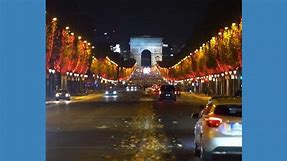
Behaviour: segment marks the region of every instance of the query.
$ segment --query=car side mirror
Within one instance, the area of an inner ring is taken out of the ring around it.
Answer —
[[[199,118],[199,113],[192,113],[191,116],[191,118],[195,119]]]

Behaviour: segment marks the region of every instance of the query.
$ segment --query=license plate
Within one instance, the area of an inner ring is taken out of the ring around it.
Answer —
[[[242,131],[242,124],[238,123],[231,123],[230,126],[231,126],[231,130],[236,131]]]
[[[170,94],[166,94],[166,96],[172,96]]]

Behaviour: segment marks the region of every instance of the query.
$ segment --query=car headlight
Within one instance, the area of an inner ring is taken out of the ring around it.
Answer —
[[[117,94],[117,92],[115,91],[113,91],[113,94]]]
[[[57,92],[55,96],[58,97],[61,95],[58,93]]]
[[[71,95],[67,93],[66,92],[65,97],[69,97]]]
[[[110,92],[106,91],[105,90],[105,94],[108,94]]]

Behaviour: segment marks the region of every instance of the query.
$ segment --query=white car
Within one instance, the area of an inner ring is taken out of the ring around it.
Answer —
[[[199,115],[199,120],[196,122],[194,131],[195,135],[194,143],[195,145],[195,154],[200,157],[201,161],[206,161],[212,160],[213,155],[220,155],[224,156],[225,154],[229,155],[233,155],[242,156],[242,102],[241,98],[214,98],[211,103],[207,104],[207,106],[203,109]],[[196,113],[194,116],[196,117]]]
[[[105,97],[118,97],[118,93],[116,89],[112,87],[108,87],[110,88],[106,90],[105,93]]]

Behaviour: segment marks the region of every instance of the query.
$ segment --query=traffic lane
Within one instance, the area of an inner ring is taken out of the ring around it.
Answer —
[[[144,92],[139,91],[135,92],[131,92],[119,91],[117,96],[115,97],[110,96],[106,96],[104,92],[95,94],[92,94],[84,96],[77,96],[71,97],[71,100],[69,101],[65,100],[55,101],[48,101],[46,102],[46,106],[47,108],[60,107],[60,106],[72,104],[81,102],[85,103],[86,102],[109,102],[136,101],[153,101],[154,99],[150,97],[145,97],[143,93]]]
[[[59,108],[53,108],[47,109],[47,130],[46,134],[47,142],[47,160],[71,160],[69,161],[78,160],[131,160],[136,157],[142,157],[147,155],[138,152],[146,144],[138,142],[150,135],[141,135],[147,133],[143,131],[151,131],[148,129],[144,130],[138,127],[155,127],[146,120],[146,118],[151,118],[152,112],[144,113],[145,109],[152,109],[152,102],[82,102],[67,105]]]
[[[186,138],[190,140],[191,136],[183,137],[184,135],[193,135],[177,129],[178,126],[171,127],[167,126],[163,128],[162,123],[155,125],[158,120],[155,114],[154,105],[160,103],[151,101],[142,102],[136,101],[123,101],[125,100],[140,99],[151,99],[147,96],[136,96],[134,92],[132,97],[129,97],[130,93],[126,93],[121,101],[109,102],[104,101],[80,102],[66,105],[62,104],[58,105],[59,108],[47,108],[47,160],[88,160],[112,160],[112,158],[119,160],[131,160],[135,157],[140,157],[151,156],[145,153],[137,153],[137,151],[149,151],[143,142],[136,146],[135,140],[163,140],[160,142],[156,142],[156,146],[165,145],[174,137],[178,137],[184,140]],[[196,160],[190,147],[185,150],[178,150],[173,148],[171,153],[165,153],[156,151],[152,151],[152,156],[165,160]],[[174,113],[180,109],[184,111],[190,104],[186,105],[183,101],[174,103],[180,108],[171,108],[167,111],[163,110],[160,114],[170,113]],[[157,127],[155,134],[146,133],[145,130],[139,130],[131,125],[140,125],[147,127]],[[141,109],[149,109],[147,113],[139,111]],[[180,120],[181,115],[176,115],[174,119]],[[124,143],[126,148],[118,148]],[[183,147],[186,147],[193,144],[187,144]],[[163,124],[168,125],[165,120]],[[138,150],[132,152],[133,148]],[[185,112],[179,112],[181,114],[187,113]],[[169,141],[164,141],[164,138]],[[153,122],[151,125],[149,122]],[[170,130],[172,135],[168,131]]]
[[[160,121],[163,125],[164,129],[166,135],[170,140],[175,139],[183,146],[180,148],[174,148],[172,152],[178,161],[182,161],[199,160],[199,158],[195,156],[194,151],[194,126],[197,120],[192,118],[191,119],[191,114],[197,112],[201,112],[201,107],[199,106],[206,104],[206,99],[200,99],[191,95],[183,94],[177,97],[177,101],[160,101],[154,102],[154,106],[159,123]]]
[[[96,94],[92,94],[81,96],[71,96],[70,100],[60,100],[58,101],[54,100],[46,101],[46,107],[49,107],[60,104],[68,104],[78,102],[97,100],[101,100],[102,96],[103,98],[103,93],[94,93]]]

